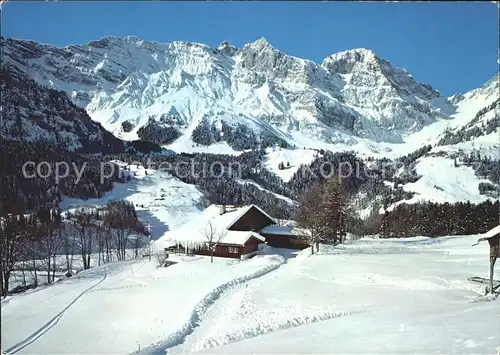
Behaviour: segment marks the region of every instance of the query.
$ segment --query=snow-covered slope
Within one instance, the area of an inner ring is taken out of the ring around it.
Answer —
[[[489,196],[480,191],[480,184],[495,186],[498,192],[499,183],[498,179],[500,152],[500,83],[498,75],[481,87],[463,95],[456,95],[448,99],[455,107],[455,111],[447,121],[440,121],[426,127],[419,132],[408,137],[407,146],[420,148],[422,143],[432,145],[432,149],[416,162],[416,172],[419,177],[418,181],[409,183],[404,186],[404,190],[414,192],[415,196],[409,201],[405,200],[399,201],[412,203],[420,201],[447,202],[452,203],[469,201],[473,203],[479,203],[493,196],[498,197],[498,193]]]
[[[184,183],[166,172],[118,162],[134,178],[126,183],[114,184],[113,190],[101,198],[84,200],[66,197],[61,201],[60,206],[63,210],[70,210],[83,207],[103,207],[108,201],[117,200],[124,200],[134,203],[140,220],[151,224],[152,238],[156,240],[161,239],[163,235],[170,231],[178,228],[197,216],[209,204],[205,196],[196,186]],[[159,251],[163,245],[158,245]]]
[[[166,268],[156,268],[155,261],[139,260],[111,264],[85,271],[67,280],[50,287],[14,297],[2,303],[2,348],[7,354],[52,353],[66,354],[83,353],[131,353],[154,343],[178,344],[196,325],[196,320],[213,303],[217,296],[230,287],[272,271],[281,265],[283,258],[268,256],[239,263],[231,260],[218,260],[212,265],[205,258],[176,259],[178,264]],[[22,326],[17,323],[22,318],[31,320]]]
[[[266,152],[266,160],[262,163],[263,167],[280,177],[284,182],[288,182],[298,170],[301,165],[309,165],[315,158],[321,156],[316,150],[310,149],[297,149],[293,150],[270,148]],[[283,169],[279,168],[281,163],[283,164]]]
[[[270,274],[249,282],[247,286],[239,286],[224,295],[216,305],[207,312],[204,323],[180,346],[173,349],[169,353],[238,354],[258,353],[275,354],[320,354],[343,353],[347,354],[432,353],[473,353],[496,354],[500,349],[498,314],[498,299],[492,302],[474,303],[474,293],[483,293],[480,285],[467,282],[466,278],[473,275],[486,275],[488,268],[487,248],[470,248],[476,237],[387,241],[363,240],[348,246],[344,250],[301,260],[297,258]]]
[[[479,185],[482,182],[490,182],[486,179],[482,179],[476,176],[473,168],[469,166],[455,166],[453,159],[442,157],[421,157],[416,164],[416,173],[421,176],[416,182],[411,182],[403,185],[403,190],[415,193],[412,199],[408,200],[403,200],[397,203],[413,203],[429,201],[437,203],[452,203],[469,201],[472,203],[479,203],[488,199],[488,196],[480,194]],[[436,172],[444,172],[440,174],[436,174]]]
[[[58,48],[33,42],[10,39],[3,40],[5,64],[28,75],[40,84],[64,91],[80,107],[85,108],[91,117],[119,137],[125,139],[160,137],[160,144],[174,144],[177,150],[191,150],[198,145],[209,145],[224,140],[238,150],[258,144],[267,145],[283,142],[296,146],[323,144],[323,148],[351,147],[376,151],[386,144],[403,143],[407,136],[435,123],[442,123],[454,113],[454,100],[443,97],[428,85],[419,83],[404,69],[396,68],[367,49],[357,49],[331,55],[321,64],[287,55],[262,38],[239,49],[226,42],[217,48],[190,42],[156,43],[129,36],[124,38],[107,37],[87,44]],[[146,127],[151,121],[156,124]]]

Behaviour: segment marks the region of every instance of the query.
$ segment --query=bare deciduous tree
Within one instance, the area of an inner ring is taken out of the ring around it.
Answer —
[[[40,223],[40,227],[38,230],[40,234],[38,240],[38,246],[42,260],[45,266],[47,274],[47,283],[51,284],[54,282],[57,265],[56,264],[56,258],[62,244],[61,236],[62,237],[61,229],[63,225],[59,210],[43,208],[37,211],[37,216]]]
[[[157,262],[157,267],[159,267],[164,266],[165,262],[167,259],[167,255],[165,251],[163,251],[155,253],[155,257]]]
[[[211,263],[213,263],[213,256],[218,244],[227,234],[227,232],[223,230],[218,231],[214,225],[210,220],[205,227],[201,231],[209,250]]]
[[[79,248],[82,259],[83,265],[84,270],[89,269],[91,265],[91,257],[93,241],[94,240],[97,229],[94,223],[92,213],[82,209],[74,214],[74,223],[75,229],[79,238]]]
[[[7,216],[0,219],[1,226],[0,231],[0,274],[1,280],[0,284],[2,297],[6,297],[9,291],[9,281],[16,262],[18,262],[22,255],[22,250],[26,234],[23,233],[25,221],[24,216],[20,215],[21,216]]]
[[[277,226],[285,226],[287,224],[287,220],[285,219],[276,218],[274,219],[275,221]]]
[[[74,256],[76,249],[76,239],[74,235],[72,226],[66,223],[62,231],[62,239],[63,249],[66,261],[66,275],[71,275],[72,277],[73,271],[73,264]]]
[[[300,199],[299,203],[299,207],[296,213],[295,219],[300,226],[308,230],[308,242],[311,247],[311,253],[314,254],[314,249],[319,250],[319,240],[324,234],[325,230],[324,213],[318,206],[323,198],[323,192],[321,187],[318,183],[305,190]]]

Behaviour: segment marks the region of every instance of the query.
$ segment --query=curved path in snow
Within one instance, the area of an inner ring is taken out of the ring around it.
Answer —
[[[225,283],[220,285],[203,297],[194,308],[189,319],[182,328],[172,334],[165,340],[156,344],[151,345],[147,347],[132,353],[133,354],[165,354],[167,350],[178,345],[183,343],[188,336],[194,332],[196,328],[200,326],[204,315],[207,311],[225,292],[234,287],[267,274],[277,269],[287,261],[283,256],[276,255],[271,258],[272,262],[268,264],[260,269],[246,275],[241,276]]]

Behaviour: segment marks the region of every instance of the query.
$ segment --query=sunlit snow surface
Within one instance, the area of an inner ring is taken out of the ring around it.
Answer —
[[[188,222],[192,217],[197,215],[208,205],[204,195],[197,187],[183,182],[163,170],[147,169],[140,165],[129,165],[127,173],[134,177],[128,183],[113,183],[113,190],[108,192],[101,198],[84,200],[66,197],[61,201],[60,206],[63,210],[71,210],[86,207],[102,207],[110,200],[123,200],[134,203],[139,219],[144,222],[150,222],[152,229],[152,238],[156,240],[161,238],[167,232],[178,228]],[[123,168],[125,164],[118,162]]]
[[[31,353],[129,353],[137,351],[141,353],[192,353],[196,352],[228,354],[269,353],[462,353],[495,354],[500,344],[500,300],[481,301],[485,286],[467,281],[468,276],[488,276],[488,249],[484,246],[470,247],[479,236],[433,238],[422,238],[395,240],[361,239],[336,248],[323,246],[320,254],[309,257],[309,249],[298,253],[285,250],[265,248],[261,255],[244,261],[217,258],[212,265],[206,257],[171,256],[179,263],[167,268],[156,268],[154,261],[140,260],[115,263],[89,270],[53,286],[8,298],[2,302],[2,349],[8,353]]]

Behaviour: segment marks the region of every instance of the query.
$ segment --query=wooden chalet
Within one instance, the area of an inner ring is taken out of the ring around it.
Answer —
[[[217,243],[214,249],[214,256],[221,257],[239,258],[243,259],[251,257],[258,253],[259,245],[264,243],[274,247],[283,248],[303,249],[308,246],[301,230],[291,227],[285,227],[277,226],[275,219],[256,205],[243,206],[225,205],[211,205],[203,212],[200,218],[192,221],[173,233],[171,239],[175,239],[177,247],[181,244],[184,252],[200,255],[210,255],[209,243],[204,237],[202,228],[210,223],[218,232],[222,232],[224,236]]]
[[[265,242],[265,240],[259,233],[243,231],[228,231],[224,239],[217,244],[214,251],[214,256],[222,257],[246,259],[251,257],[257,254],[259,244]],[[210,251],[206,245],[198,245],[193,248],[192,253],[199,255],[210,255]]]
[[[263,228],[260,233],[266,240],[266,244],[270,246],[278,248],[297,249],[304,249],[310,246],[308,242],[307,231],[303,229],[297,228],[293,226],[286,226],[270,225]]]

